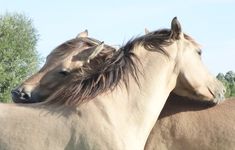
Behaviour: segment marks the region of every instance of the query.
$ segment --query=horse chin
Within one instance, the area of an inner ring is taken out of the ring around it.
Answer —
[[[212,95],[215,97],[211,98],[206,97],[208,98],[202,97],[202,99],[201,97],[202,101],[210,103],[212,105],[216,105],[224,101],[225,99],[224,95],[223,94],[220,94],[216,95]],[[197,99],[196,96],[195,99]]]
[[[14,103],[32,103],[33,103],[33,102],[29,100],[23,99],[17,98],[19,99],[13,98],[12,99]]]
[[[224,101],[225,99],[224,95],[220,94],[219,95],[215,95],[217,96],[213,99],[213,103],[215,104],[218,104]]]
[[[34,103],[43,102],[37,99],[30,98],[28,99],[23,98],[19,97],[21,98],[17,97],[12,96],[12,99],[14,103]]]

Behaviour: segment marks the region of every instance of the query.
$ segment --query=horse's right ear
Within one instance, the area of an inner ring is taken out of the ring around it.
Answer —
[[[88,30],[86,28],[86,30],[80,33],[75,37],[77,38],[84,37],[88,37]]]
[[[145,29],[145,35],[149,33],[151,32],[146,28]]]
[[[171,34],[172,32],[171,37],[176,40],[181,38],[183,35],[182,29],[180,23],[177,19],[177,17],[174,17],[171,23]]]

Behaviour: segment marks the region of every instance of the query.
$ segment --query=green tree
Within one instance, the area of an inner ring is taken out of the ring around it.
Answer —
[[[233,84],[233,87],[231,89],[231,97],[235,97],[235,84]]]
[[[0,101],[7,102],[11,101],[10,91],[24,79],[31,74],[38,68],[40,59],[38,54],[36,50],[36,44],[38,39],[38,35],[35,29],[32,24],[32,20],[22,14],[12,13],[7,13],[0,16]]]
[[[220,73],[216,76],[218,80],[219,80],[223,83],[226,88],[225,98],[226,97],[231,97],[235,96],[235,73],[232,71],[228,71],[225,75],[221,73]]]
[[[216,77],[217,79],[221,81],[225,81],[226,80],[223,73],[219,73]]]
[[[224,78],[230,83],[234,83],[235,81],[235,73],[233,71],[229,71],[225,74]]]

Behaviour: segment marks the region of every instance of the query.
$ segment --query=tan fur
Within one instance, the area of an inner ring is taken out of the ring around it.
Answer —
[[[65,108],[55,109],[52,107],[40,107],[29,105],[25,106],[10,104],[0,104],[0,149],[3,150],[70,150],[75,149],[72,143],[74,139],[73,135],[74,133],[74,121],[77,117],[77,113],[70,108]]]
[[[153,128],[145,146],[145,150],[234,150],[235,148],[235,98],[228,99],[219,105],[213,106],[208,105],[204,102],[194,102],[187,98],[178,96],[174,94],[171,94],[166,103],[162,111],[158,120]]]

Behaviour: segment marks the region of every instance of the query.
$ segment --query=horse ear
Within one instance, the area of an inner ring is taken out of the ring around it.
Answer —
[[[146,28],[145,29],[145,35],[149,33],[151,32]]]
[[[177,17],[174,17],[171,23],[171,29],[172,35],[170,36],[174,39],[180,39],[183,35],[182,29],[180,23],[177,19]]]
[[[88,37],[88,30],[86,28],[86,30],[80,33],[75,37],[77,38],[84,37]]]
[[[101,42],[95,49],[88,57],[86,61],[87,61],[88,64],[92,58],[93,59],[103,50],[104,46],[104,42]]]

